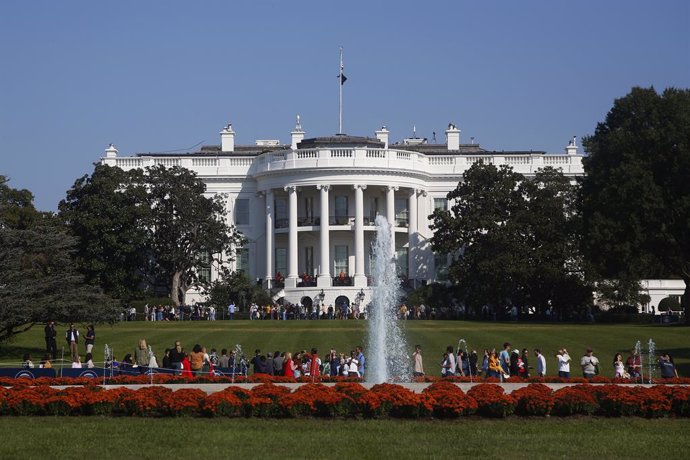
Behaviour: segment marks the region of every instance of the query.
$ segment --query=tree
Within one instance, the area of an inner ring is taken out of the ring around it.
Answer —
[[[448,194],[449,200],[453,200],[449,211],[437,211],[432,215],[434,235],[430,241],[435,252],[454,254],[449,274],[470,305],[493,304],[499,308],[509,303],[534,306],[538,312],[551,305],[560,310],[572,310],[591,301],[591,290],[584,282],[573,226],[574,188],[562,173],[551,168],[540,169],[530,181],[507,166],[497,167],[479,162],[470,168],[456,189]]]
[[[100,285],[105,292],[117,298],[127,301],[137,296],[142,289],[145,281],[144,271],[149,255],[146,245],[146,236],[145,221],[149,218],[150,208],[144,205],[146,198],[146,189],[139,185],[143,182],[141,170],[124,171],[120,168],[98,165],[91,176],[84,176],[76,181],[59,205],[60,216],[78,242],[74,260],[88,281]]]
[[[178,167],[168,168],[158,166],[145,169],[144,178],[147,193],[146,206],[152,211],[145,225],[147,236],[147,243],[151,253],[149,270],[160,279],[165,279],[174,305],[184,304],[186,291],[191,287],[200,283],[197,268],[214,263],[218,265],[224,263],[223,256],[227,260],[232,258],[234,247],[241,246],[244,241],[241,234],[226,219],[226,205],[221,196],[205,197],[206,185],[192,171]]]
[[[119,307],[96,287],[85,283],[83,277],[76,271],[71,257],[75,242],[50,214],[40,213],[33,208],[32,195],[26,190],[11,190],[3,180],[0,184],[0,303],[0,342],[31,328],[34,324],[50,319],[58,321],[84,321],[101,322],[114,321],[119,315]],[[18,201],[11,198],[18,196],[23,198]],[[17,216],[24,216],[18,220],[13,218]]]
[[[263,305],[271,303],[271,300],[267,293],[259,286],[258,286],[243,273],[239,271],[229,272],[225,270],[222,272],[220,277],[211,284],[208,290],[209,297],[208,302],[218,308],[224,308],[228,306],[232,300],[239,306],[243,306],[252,303]]]
[[[437,210],[432,214],[434,235],[431,240],[432,248],[436,252],[456,255],[449,268],[449,278],[458,284],[468,303],[477,306],[485,303],[503,306],[507,301],[520,302],[522,294],[520,287],[526,275],[524,260],[525,240],[521,235],[514,217],[525,202],[517,187],[523,178],[505,166],[498,168],[478,162],[465,173],[463,180],[447,197],[453,203],[448,211]]]
[[[652,88],[633,88],[629,94],[615,101],[604,122],[598,124],[594,134],[584,139],[584,145],[588,155],[583,161],[586,175],[581,178],[580,207],[583,224],[583,250],[590,261],[596,278],[639,279],[652,267],[662,265],[666,271],[682,278],[686,286],[682,301],[685,312],[686,324],[690,324],[690,216],[690,113],[690,89],[667,89],[660,95]]]
[[[40,213],[33,207],[33,196],[31,192],[25,189],[20,190],[12,188],[7,185],[9,181],[6,176],[0,175],[0,223],[4,226],[16,229],[24,229],[28,228],[40,217]]]

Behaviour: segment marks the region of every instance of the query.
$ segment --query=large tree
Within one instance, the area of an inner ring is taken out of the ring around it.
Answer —
[[[145,228],[148,234],[148,244],[152,255],[150,269],[160,279],[166,280],[172,301],[177,305],[184,303],[186,290],[200,282],[197,268],[215,263],[219,265],[231,258],[233,254],[233,247],[244,244],[242,236],[226,218],[226,203],[220,195],[205,197],[206,187],[202,180],[192,171],[178,167],[168,168],[158,166],[149,168],[145,172],[144,177],[147,194],[147,205],[152,212]]]
[[[119,308],[110,297],[104,295],[98,287],[85,283],[83,276],[76,271],[72,258],[75,242],[52,215],[34,210],[32,194],[25,190],[14,190],[7,185],[4,177],[0,177],[0,342],[29,329],[35,324],[46,320],[103,322],[115,320],[119,315]]]
[[[89,277],[120,298],[129,299],[147,288],[164,288],[176,305],[184,303],[186,291],[192,286],[204,284],[198,275],[198,268],[214,264],[220,266],[232,256],[233,247],[242,244],[242,237],[226,219],[226,204],[220,196],[207,197],[205,183],[193,172],[185,168],[156,166],[140,170],[124,171],[117,167],[97,166],[90,177],[86,176],[78,180],[60,205],[60,214],[79,241],[78,260],[82,269]]]
[[[588,155],[584,160],[585,175],[581,180],[580,205],[583,223],[583,247],[598,276],[607,278],[638,279],[649,275],[650,269],[662,265],[668,273],[682,278],[687,286],[682,301],[685,311],[686,325],[690,323],[690,89],[667,89],[661,95],[653,88],[633,88],[629,94],[615,101],[604,122],[599,123],[593,135],[584,139],[584,145]]]
[[[145,223],[150,214],[150,208],[144,205],[146,198],[146,189],[142,185],[142,170],[124,171],[120,168],[103,165],[98,165],[90,176],[84,176],[78,179],[67,193],[66,197],[59,205],[60,216],[78,241],[75,258],[80,270],[86,277],[88,281],[98,284],[108,293],[117,298],[127,301],[138,294],[145,283],[144,269],[149,255],[146,246],[146,236]]]
[[[464,174],[463,181],[447,196],[453,203],[448,211],[437,211],[432,215],[434,235],[431,240],[433,251],[454,255],[448,276],[455,282],[466,301],[475,306],[487,303],[500,307],[509,302],[520,305],[530,305],[541,311],[552,303],[559,310],[575,308],[588,300],[587,289],[583,281],[571,223],[574,192],[569,180],[552,168],[541,169],[531,181],[506,166],[497,167],[479,162],[473,166]]]

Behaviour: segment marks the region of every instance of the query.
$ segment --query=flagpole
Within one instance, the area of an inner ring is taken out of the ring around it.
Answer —
[[[342,95],[342,90],[343,84],[342,80],[343,74],[343,49],[344,48],[340,47],[340,63],[338,84],[339,86],[339,134],[342,134],[342,106],[343,102]]]

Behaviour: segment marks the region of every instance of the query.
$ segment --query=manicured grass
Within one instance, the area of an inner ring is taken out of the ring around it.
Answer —
[[[5,433],[0,448],[0,458],[138,458],[149,459],[172,458],[320,458],[363,458],[367,459],[404,458],[593,458],[680,458],[687,449],[687,433],[690,428],[690,420],[651,420],[631,418],[617,419],[586,418],[580,419],[535,419],[435,421],[425,422],[397,420],[302,420],[220,419],[173,419],[33,417],[0,418],[0,432]]]
[[[616,352],[622,352],[625,358],[637,340],[641,340],[645,349],[648,339],[653,337],[658,350],[668,351],[673,356],[681,376],[690,376],[690,329],[676,326],[636,325],[490,323],[462,321],[409,321],[404,324],[411,353],[415,344],[422,344],[425,368],[428,375],[439,375],[438,363],[446,346],[456,346],[462,337],[481,354],[484,348],[501,348],[503,341],[510,341],[514,347],[528,348],[532,357],[530,364],[535,365],[532,352],[535,347],[541,348],[547,358],[547,375],[555,375],[557,370],[554,354],[559,347],[567,347],[573,359],[572,375],[579,376],[579,359],[590,345],[602,363],[602,376],[613,376],[612,360]],[[233,349],[236,343],[242,345],[245,355],[252,356],[254,349],[258,348],[265,352],[278,350],[285,351],[307,350],[314,346],[323,354],[333,347],[340,351],[348,352],[359,344],[366,345],[366,321],[248,321],[153,322],[129,322],[96,327],[95,361],[102,361],[104,343],[108,343],[114,350],[116,358],[121,359],[125,353],[132,353],[139,339],[145,337],[161,360],[164,348],[172,346],[175,340],[179,340],[189,352],[195,343],[210,347]],[[36,327],[10,343],[0,345],[0,360],[4,363],[11,361],[19,363],[24,352],[31,353],[37,363],[44,350],[43,327]],[[61,324],[58,328],[58,347],[63,347],[65,327]],[[85,327],[79,324],[79,329],[84,333]],[[81,342],[80,349],[84,353],[84,346]]]

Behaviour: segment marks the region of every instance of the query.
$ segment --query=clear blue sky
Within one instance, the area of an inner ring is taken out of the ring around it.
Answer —
[[[395,141],[410,135],[414,124],[420,136],[430,138],[434,130],[440,142],[448,122],[456,122],[466,143],[472,136],[485,147],[498,150],[529,149],[560,153],[571,136],[591,134],[616,98],[625,95],[632,86],[690,87],[690,1],[664,1],[423,1],[143,1],[4,1],[0,3],[0,173],[9,176],[13,187],[31,189],[39,209],[54,210],[76,178],[91,171],[110,141],[116,144],[121,155],[186,148],[201,142],[219,144],[219,130],[230,120],[242,145],[276,137],[287,143],[298,112],[308,136],[330,135],[338,129],[338,47],[345,48],[344,132],[367,136],[384,123]]]

